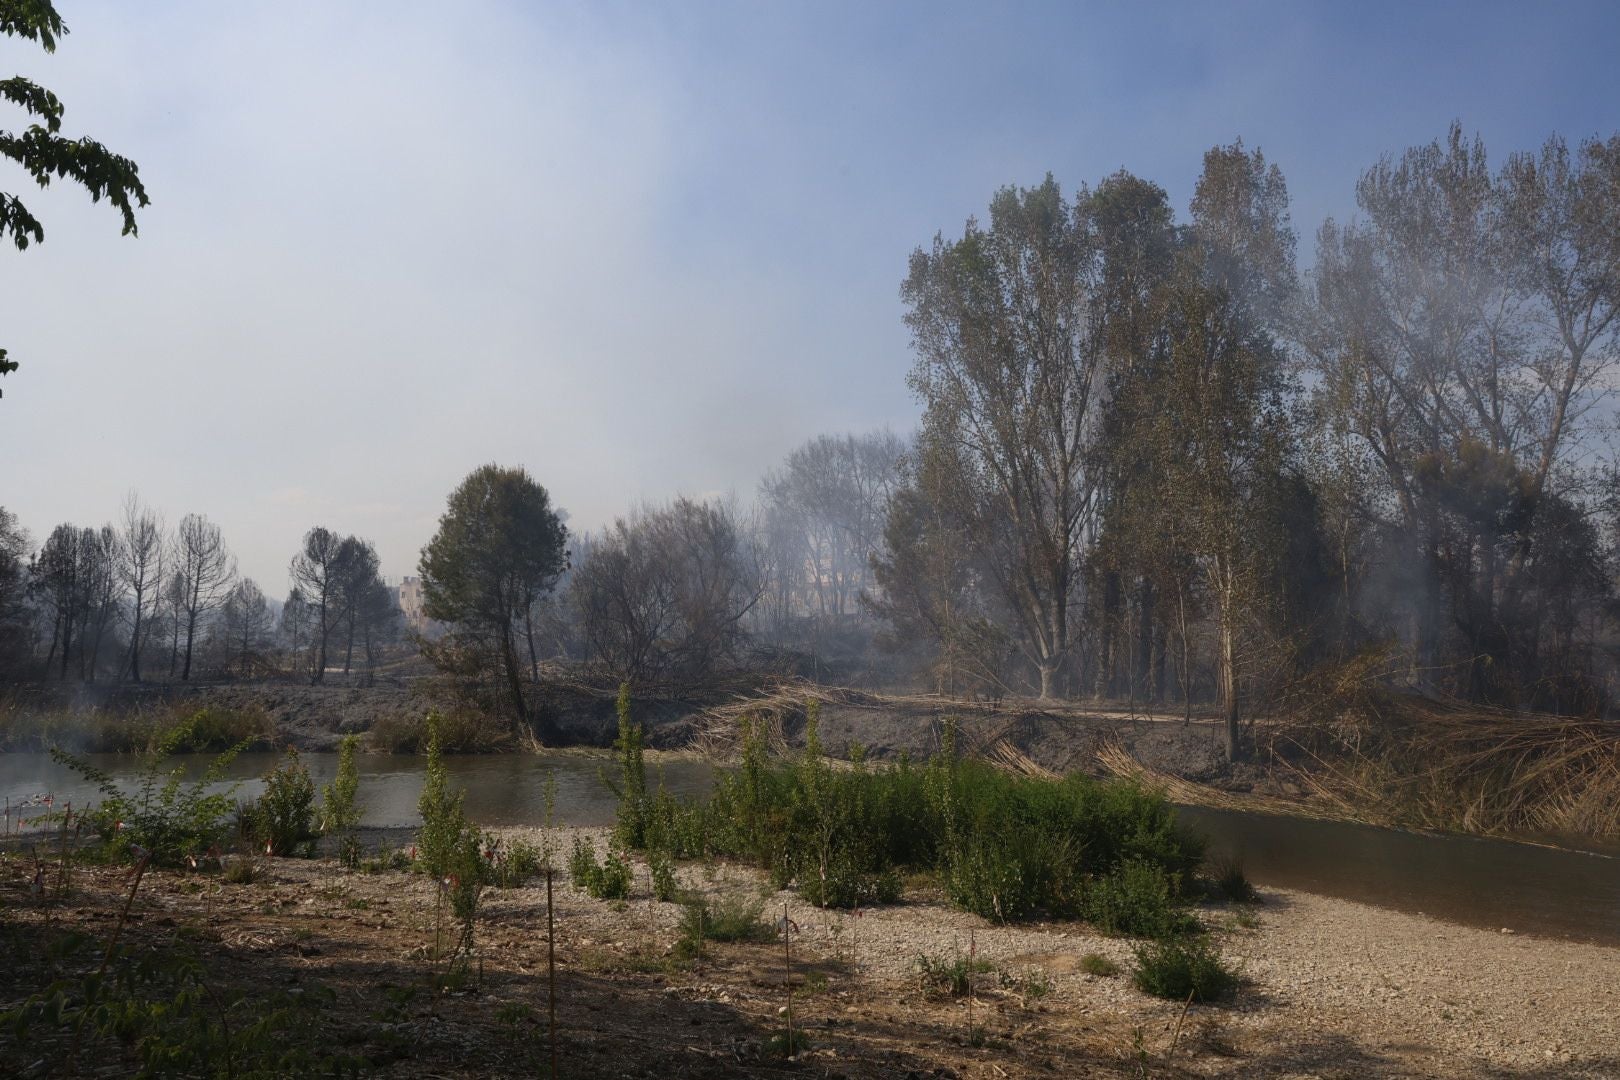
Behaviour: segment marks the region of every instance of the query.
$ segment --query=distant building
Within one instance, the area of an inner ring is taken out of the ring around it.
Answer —
[[[425,636],[428,632],[430,623],[423,610],[423,593],[421,579],[416,576],[405,576],[397,588],[398,604],[408,630]]]

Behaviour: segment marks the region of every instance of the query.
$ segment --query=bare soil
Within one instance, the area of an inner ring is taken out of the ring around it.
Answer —
[[[793,971],[785,970],[782,944],[710,944],[705,958],[688,964],[672,956],[680,908],[651,899],[644,865],[628,903],[596,901],[556,880],[558,1072],[567,1077],[1195,1077],[1620,1077],[1620,950],[1474,930],[1305,894],[1267,890],[1254,914],[1216,906],[1199,911],[1246,982],[1227,1004],[1186,1006],[1145,996],[1130,984],[1131,942],[1097,935],[1081,923],[996,925],[951,909],[924,883],[911,883],[903,903],[856,914],[816,911],[742,867],[687,864],[678,869],[686,887],[710,896],[744,896],[792,922]],[[411,1077],[548,1075],[545,881],[485,893],[468,979],[453,990],[436,985],[447,965],[434,959],[435,938],[446,938],[435,883],[412,871],[359,872],[325,860],[262,859],[253,884],[228,885],[216,874],[148,873],[123,936],[140,950],[198,950],[211,982],[258,994],[322,984],[336,993],[332,1004],[290,1036],[364,1056],[374,1072]],[[32,893],[33,861],[15,848],[0,858],[0,944],[8,954],[0,1010],[48,980],[47,942],[72,930],[106,941],[130,884],[125,869],[80,868],[66,899]],[[115,1045],[75,1054],[37,1030],[21,1043],[0,1029],[0,1075],[126,1075],[133,1060]],[[921,985],[915,961],[969,954],[986,962],[970,997],[954,998]],[[795,1023],[813,1045],[791,1062],[767,1053],[768,1040],[783,1029],[790,985]],[[1119,976],[1086,975],[1081,959],[1092,952],[1116,961]],[[549,838],[565,852],[572,832],[558,829]],[[508,830],[538,841],[538,830]]]

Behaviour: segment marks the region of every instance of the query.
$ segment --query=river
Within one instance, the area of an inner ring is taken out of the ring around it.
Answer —
[[[1182,807],[1183,821],[1208,837],[1212,853],[1236,856],[1254,883],[1314,893],[1435,917],[1467,925],[1620,946],[1620,858],[1467,836],[1437,836],[1320,820]],[[487,826],[538,824],[543,819],[547,781],[555,783],[557,823],[598,826],[612,821],[617,800],[600,778],[616,764],[605,752],[561,752],[536,755],[451,756],[445,759],[452,783],[465,789],[468,817]],[[361,754],[359,760],[365,826],[408,827],[416,824],[424,758],[407,755]],[[41,811],[19,805],[48,792],[58,806],[70,800],[79,808],[101,797],[93,784],[42,754],[0,754],[0,802],[10,801],[12,825]],[[708,791],[714,767],[696,758],[671,757],[649,764],[649,782],[682,796]],[[278,755],[258,753],[238,756],[227,772],[239,798],[255,798]],[[89,755],[89,760],[128,790],[141,762],[131,755]],[[310,752],[302,757],[317,785],[330,781],[336,769],[336,754]],[[199,774],[207,759],[198,758],[185,765],[190,775]]]

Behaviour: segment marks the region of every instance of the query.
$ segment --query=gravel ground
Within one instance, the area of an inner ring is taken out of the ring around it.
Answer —
[[[1098,935],[1079,922],[1001,926],[953,909],[926,887],[908,889],[907,902],[853,914],[820,911],[789,892],[769,892],[760,874],[746,868],[687,865],[678,870],[685,884],[713,895],[742,893],[763,898],[767,917],[786,912],[800,930],[797,947],[811,955],[840,959],[867,986],[897,1001],[917,987],[916,959],[973,953],[998,969],[979,978],[986,992],[1039,970],[1052,986],[1044,999],[1048,1014],[1119,1041],[1140,1033],[1145,1046],[1161,1051],[1179,1024],[1199,1041],[1181,1067],[1202,1075],[1346,1078],[1372,1076],[1620,1078],[1620,949],[1481,930],[1301,892],[1265,889],[1250,928],[1239,927],[1234,911],[1213,906],[1199,911],[1246,982],[1233,1003],[1189,1008],[1144,996],[1131,985],[1132,942]],[[633,901],[623,912],[569,891],[570,903],[585,906],[603,941],[667,942],[673,937],[678,908]],[[1110,977],[1085,974],[1079,960],[1090,952],[1112,959],[1126,974]],[[606,831],[580,829],[603,847]],[[645,869],[638,869],[638,896],[646,896]]]

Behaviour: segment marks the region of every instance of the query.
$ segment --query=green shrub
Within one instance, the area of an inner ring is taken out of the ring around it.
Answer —
[[[176,749],[182,752],[222,752],[241,743],[251,750],[268,746],[274,728],[266,714],[260,709],[233,709],[210,705],[197,710],[190,719],[187,738]]]
[[[1112,977],[1118,975],[1121,969],[1117,963],[1101,954],[1090,952],[1082,956],[1079,965],[1082,972],[1101,977]]]
[[[1241,861],[1235,857],[1228,857],[1215,862],[1211,869],[1211,883],[1220,896],[1230,902],[1244,904],[1254,904],[1260,901],[1259,893],[1247,878]]]
[[[674,951],[678,958],[691,959],[703,956],[704,944],[709,941],[726,942],[761,942],[773,940],[777,935],[773,927],[762,920],[763,905],[738,898],[723,899],[712,905],[703,897],[694,897],[683,903]]]
[[[983,959],[972,959],[959,955],[948,960],[923,954],[919,956],[915,963],[924,990],[947,993],[955,997],[966,996],[972,989],[973,975],[994,971],[994,965]]]
[[[571,879],[575,887],[582,888],[595,899],[627,899],[630,894],[631,874],[630,866],[615,849],[610,846],[606,860],[598,862],[594,844],[589,838],[576,836],[569,864]]]
[[[53,759],[99,786],[103,799],[84,819],[96,831],[108,856],[119,859],[144,850],[158,866],[180,866],[188,855],[202,855],[223,840],[236,805],[236,784],[221,792],[208,790],[224,783],[229,764],[247,747],[243,742],[218,755],[197,780],[183,784],[184,767],[164,768],[169,759],[191,738],[195,717],[166,732],[143,758],[137,787],[129,793],[121,789],[109,774],[79,758],[52,748]]]
[[[768,872],[776,886],[796,885],[807,901],[832,908],[897,900],[903,870],[933,871],[955,905],[994,920],[1081,915],[1091,886],[1129,864],[1151,866],[1175,897],[1177,883],[1190,877],[1202,858],[1202,844],[1177,826],[1174,810],[1162,796],[1126,782],[1100,782],[1077,776],[1058,781],[1014,776],[984,763],[956,760],[954,724],[947,724],[943,751],[922,769],[903,758],[891,767],[870,767],[856,751],[849,769],[835,769],[825,760],[819,738],[817,703],[807,706],[804,752],[794,761],[770,763],[761,724],[749,717],[740,724],[740,766],[719,776],[709,798],[681,801],[660,792],[648,799],[639,771],[639,731],[628,724],[627,696],[621,691],[620,837],[642,835],[640,848],[680,858],[718,855],[747,862]]]
[[[315,787],[296,750],[289,748],[281,765],[265,775],[265,791],[254,806],[252,820],[258,831],[257,839],[265,844],[268,854],[313,856],[317,839],[314,830],[314,809]]]
[[[508,844],[491,834],[486,834],[484,841],[485,876],[489,884],[502,888],[519,888],[545,868],[541,849],[525,840],[517,839]]]
[[[441,878],[450,872],[456,849],[468,827],[463,810],[464,791],[451,791],[438,740],[439,714],[431,711],[426,718],[427,734],[427,762],[423,785],[418,804],[422,823],[417,842],[423,869],[434,878]]]
[[[1218,1000],[1232,992],[1238,984],[1238,976],[1225,965],[1213,943],[1206,936],[1190,936],[1142,944],[1135,949],[1136,967],[1134,978],[1136,986],[1144,992],[1163,998],[1185,1001],[1189,998],[1202,1002]]]
[[[223,874],[224,880],[229,883],[246,885],[254,883],[258,875],[257,864],[251,856],[241,856],[235,858],[226,865]]]
[[[653,894],[659,902],[672,902],[678,897],[679,889],[672,862],[666,854],[655,852],[649,856],[649,868]]]
[[[329,834],[346,835],[359,825],[363,812],[357,801],[359,774],[356,756],[360,737],[350,734],[340,741],[338,765],[334,780],[322,788],[322,831]]]
[[[643,749],[645,737],[642,727],[631,720],[631,702],[629,682],[623,682],[620,687],[616,705],[619,732],[614,746],[620,762],[620,775],[616,790],[619,800],[616,823],[613,836],[616,843],[628,849],[639,849],[645,845],[649,811]]]
[[[1177,900],[1177,883],[1158,864],[1132,859],[1111,873],[1093,881],[1086,891],[1082,911],[1086,919],[1105,933],[1154,938],[1167,937],[1196,930],[1198,923]]]
[[[431,710],[441,752],[455,754],[488,753],[510,748],[513,740],[510,725],[497,716],[468,705],[459,705],[447,711]],[[366,733],[367,742],[375,751],[400,754],[418,754],[426,751],[430,738],[428,717],[420,712],[380,717]]]

